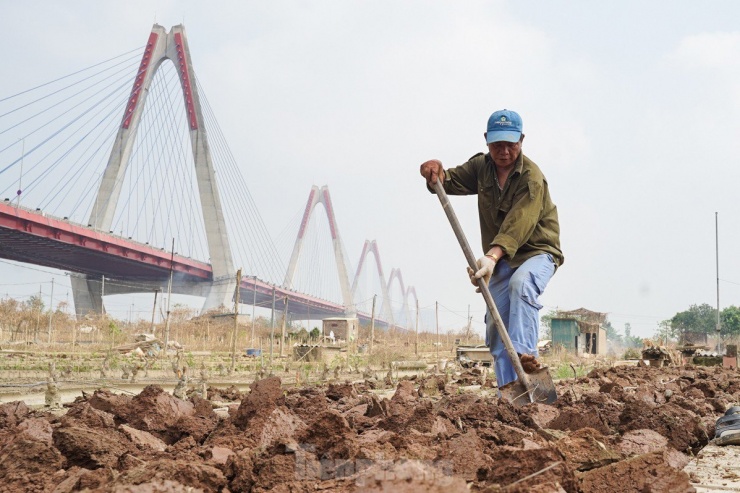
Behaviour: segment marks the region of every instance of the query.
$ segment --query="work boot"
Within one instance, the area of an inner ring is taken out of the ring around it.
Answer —
[[[520,354],[520,361],[525,372],[529,374],[534,372],[540,368],[540,364],[537,360],[534,355],[526,354]]]

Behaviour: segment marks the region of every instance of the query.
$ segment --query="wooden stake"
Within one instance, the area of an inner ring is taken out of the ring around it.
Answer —
[[[167,306],[166,310],[165,331],[164,352],[164,356],[167,357],[168,351],[169,340],[170,332],[170,315],[171,295],[173,279],[174,251],[174,237],[172,241],[170,271],[168,286]]]
[[[255,317],[256,295],[256,288],[257,276],[255,275],[253,279],[254,284],[253,285],[253,293],[252,316],[251,330],[250,347],[254,349],[255,341],[254,342],[255,335]]]
[[[372,354],[373,350],[374,339],[375,321],[375,311],[376,301],[377,295],[374,295],[373,298],[371,318],[371,329],[369,349],[369,354]]]
[[[154,291],[154,298],[152,316],[150,331],[153,335],[157,335],[155,333],[155,329],[154,325],[155,321],[155,317],[157,302],[157,296],[159,291],[160,290],[155,288]]]
[[[419,307],[418,300],[416,300],[416,313],[415,334],[415,356],[419,357],[418,356],[418,340],[419,318]]]
[[[439,363],[439,349],[440,345],[439,332],[438,308],[438,302],[435,302],[435,312],[436,334],[436,353],[437,363]]]
[[[236,349],[236,342],[238,327],[238,320],[240,288],[242,273],[241,267],[237,272],[236,277],[235,299],[234,306],[234,326],[232,331],[231,344],[231,364],[229,372],[231,374],[235,371]]]
[[[52,327],[53,305],[54,282],[54,278],[53,277],[51,283],[50,306],[49,320],[48,329],[48,343],[51,344],[52,340]]]
[[[272,299],[271,322],[271,331],[270,340],[269,357],[269,361],[270,369],[272,372],[273,354],[274,339],[275,325],[275,288],[273,285],[272,294]]]
[[[284,347],[286,335],[286,323],[288,307],[288,299],[287,295],[284,299],[284,310],[283,315],[282,326],[280,346],[280,357],[282,358],[284,355]]]

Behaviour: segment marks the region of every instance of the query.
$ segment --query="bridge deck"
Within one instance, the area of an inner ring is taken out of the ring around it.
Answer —
[[[0,206],[0,257],[98,277],[102,276],[135,280],[159,280],[168,279],[172,253],[111,234],[101,232],[61,219],[50,217],[41,212],[35,212],[3,202]],[[194,282],[212,280],[211,266],[206,263],[175,254],[172,262],[173,270],[183,276],[183,280]]]
[[[210,264],[175,254],[171,261],[171,253],[163,250],[109,233],[105,233],[62,219],[49,216],[41,212],[14,206],[7,202],[0,202],[0,258],[27,263],[98,277],[104,276],[112,281],[133,281],[166,283],[169,277],[171,263],[178,280],[185,283],[211,282],[213,276]],[[288,297],[288,310],[293,319],[318,319],[330,316],[343,316],[344,306],[333,302],[282,288],[275,287],[276,310],[284,311],[284,299]],[[240,299],[243,304],[256,304],[263,307],[271,307],[273,285],[252,277],[244,277],[241,284]],[[369,314],[359,313],[358,317],[364,322],[371,320]],[[375,322],[382,327],[387,323],[379,319]]]

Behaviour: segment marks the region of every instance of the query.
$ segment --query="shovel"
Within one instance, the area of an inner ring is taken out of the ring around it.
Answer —
[[[484,298],[490,314],[493,318],[493,324],[504,344],[515,370],[518,379],[498,388],[502,397],[511,402],[516,406],[521,406],[534,402],[550,404],[557,400],[557,395],[554,383],[545,365],[528,375],[524,370],[492,297],[484,279],[478,279],[478,286]],[[446,214],[471,269],[478,270],[476,260],[441,182],[438,178],[433,187]]]

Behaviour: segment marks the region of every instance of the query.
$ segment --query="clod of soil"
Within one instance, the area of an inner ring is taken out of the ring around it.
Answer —
[[[653,452],[584,473],[582,477],[581,488],[584,493],[598,493],[606,491],[632,491],[640,492],[645,491],[657,493],[687,493],[694,492],[695,488],[690,484],[688,475],[682,471],[679,471],[671,465],[670,451],[664,452]]]

